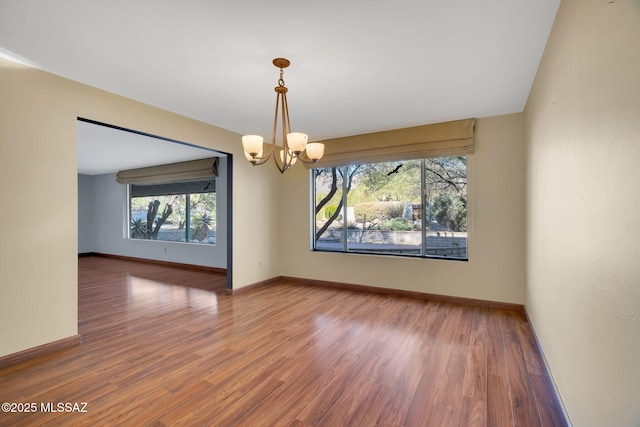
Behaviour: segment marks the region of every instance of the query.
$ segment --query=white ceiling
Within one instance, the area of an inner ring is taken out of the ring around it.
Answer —
[[[560,0],[399,0],[391,1],[351,0],[298,1],[288,0],[179,0],[100,0],[0,0],[0,48],[21,56],[47,71],[243,134],[257,133],[270,138],[278,70],[270,63],[274,57],[286,57],[293,63],[285,72],[293,131],[307,132],[311,141],[464,118],[522,112]]]
[[[82,121],[78,121],[77,134],[78,174],[95,175],[117,172],[117,171],[205,158],[222,155],[220,153],[184,144],[169,141],[148,136]]]

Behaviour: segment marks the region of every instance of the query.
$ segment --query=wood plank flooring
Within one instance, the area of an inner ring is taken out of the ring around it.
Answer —
[[[105,258],[79,258],[79,332],[84,339],[81,345],[0,369],[0,402],[37,403],[36,413],[0,413],[0,426],[90,426],[107,425],[130,426],[439,426],[565,426],[527,320],[519,312],[304,285],[284,281],[232,296],[225,293],[225,275]],[[86,412],[43,412],[40,405],[50,403],[55,408],[57,403],[87,402]]]

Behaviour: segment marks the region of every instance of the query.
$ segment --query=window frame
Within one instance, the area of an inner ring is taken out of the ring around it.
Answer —
[[[427,219],[428,209],[424,209],[427,205],[426,162],[428,158],[412,159],[407,160],[420,160],[420,203],[421,207],[420,222],[420,254],[401,253],[388,251],[366,251],[349,248],[348,236],[349,232],[347,225],[342,227],[342,249],[338,250],[318,247],[316,236],[316,185],[315,168],[309,169],[310,183],[310,203],[311,225],[310,230],[311,250],[315,252],[352,254],[363,255],[404,257],[418,259],[430,259],[469,262],[469,247],[471,204],[469,200],[470,188],[469,173],[469,162],[472,156],[465,154],[430,157],[431,158],[465,157],[465,164],[466,192],[467,196],[466,217],[467,224],[466,231],[466,238],[465,257],[455,257],[443,255],[427,255]],[[342,211],[343,219],[347,217],[348,180],[343,172],[342,187]],[[353,165],[333,166],[334,168],[347,168]],[[361,164],[369,164],[386,163],[383,161],[378,162],[367,162]],[[331,168],[331,165],[323,168]]]
[[[180,195],[185,197],[185,210],[184,241],[137,238],[131,236],[132,232],[131,228],[132,212],[132,199],[133,197],[132,186],[136,185],[141,186],[146,185],[134,184],[125,184],[126,189],[125,194],[126,199],[125,206],[125,232],[124,237],[126,240],[177,244],[200,245],[213,247],[217,246],[217,240],[212,243],[193,242],[191,226],[191,204],[190,199],[191,195],[211,193],[215,195],[216,200],[215,207],[215,217],[217,218],[218,201],[217,200],[217,180],[214,178],[210,178],[184,182],[180,181],[157,184],[159,186],[168,186],[176,184],[204,183],[211,182],[215,183],[213,191],[199,191],[171,192],[148,195],[139,197],[156,197],[172,195]],[[217,223],[215,230],[217,235]]]

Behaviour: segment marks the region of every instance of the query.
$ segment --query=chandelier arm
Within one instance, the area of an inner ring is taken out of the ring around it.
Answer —
[[[275,148],[278,119],[279,105],[281,93],[277,92],[276,102],[275,107],[274,118],[273,129],[272,138],[271,143],[272,141],[272,146]]]
[[[288,105],[288,101],[286,95],[286,91],[283,95],[284,102],[283,109],[284,110],[283,115],[283,120],[287,119],[286,120],[286,133],[283,137],[287,144],[287,153],[290,153],[289,167],[293,166],[294,162],[299,158],[299,154],[295,154],[294,152],[290,150],[288,143],[288,134],[292,132],[290,122],[289,112]]]
[[[303,153],[297,156],[297,160],[301,161],[303,163],[310,164],[317,163],[318,160],[312,160],[307,157],[306,153],[304,153],[305,154],[303,158],[302,155]]]
[[[286,92],[284,93],[283,94],[283,127],[284,127],[286,123],[286,134],[291,133],[290,116],[289,118],[288,101],[286,96]]]
[[[271,146],[271,147],[267,153],[261,157],[256,157],[249,161],[255,166],[258,165],[261,165],[267,162],[274,154],[273,146]]]
[[[282,164],[278,161],[278,157],[275,152],[276,150],[276,143],[277,129],[279,113],[279,107],[282,100],[283,93],[276,88],[277,95],[276,100],[274,116],[273,134],[272,135],[271,152],[276,166],[281,173],[283,173],[288,169],[289,165],[286,164],[286,155],[283,160]],[[283,143],[286,144],[286,140],[283,135]]]
[[[278,160],[278,156],[277,156],[274,151],[273,156],[272,156],[278,170],[282,173],[288,169],[288,166],[285,161],[281,164]]]
[[[282,121],[282,135],[283,147],[285,154],[289,152],[288,142],[287,137],[288,132],[286,118],[287,120],[287,111],[286,107],[287,107],[286,93],[282,93],[281,96]],[[284,159],[286,160],[286,155]],[[289,163],[287,162],[285,161],[285,163]]]
[[[283,157],[282,161],[286,170],[290,168],[295,160],[295,155],[291,151],[289,147],[288,140],[288,135],[291,131],[290,129],[290,125],[288,125],[288,106],[286,94],[286,87],[282,86],[285,90],[281,93],[278,94],[281,95],[282,123],[282,130],[283,152]]]
[[[289,168],[289,166],[285,165],[283,165],[282,168],[278,166],[277,167],[281,174],[285,174],[283,173],[286,172]],[[277,165],[277,162],[276,163]]]

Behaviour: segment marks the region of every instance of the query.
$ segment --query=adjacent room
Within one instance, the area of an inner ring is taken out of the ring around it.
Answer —
[[[113,255],[207,267],[224,271],[227,266],[227,167],[226,153],[140,133],[82,119],[78,121],[78,254],[84,256],[92,254]],[[158,200],[158,205],[149,210],[149,203]]]
[[[640,217],[640,0],[548,0],[367,3],[363,2],[164,2],[0,0],[0,176],[4,184],[0,259],[0,426],[28,425],[405,426],[640,426]]]

